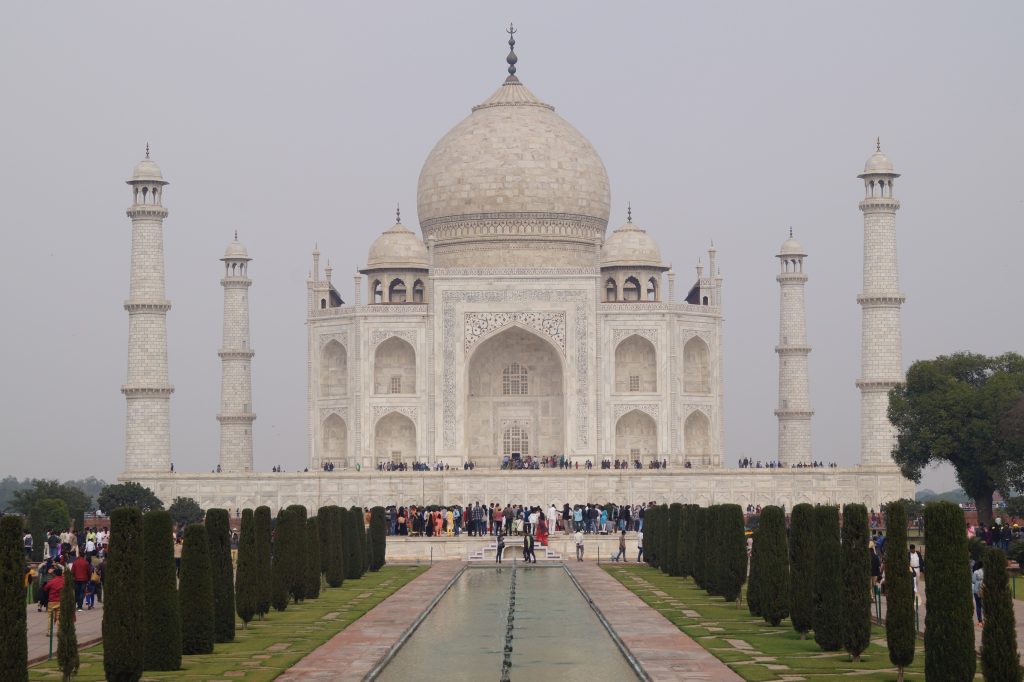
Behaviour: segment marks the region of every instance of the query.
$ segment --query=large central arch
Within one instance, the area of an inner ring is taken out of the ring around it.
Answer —
[[[512,326],[497,333],[477,345],[468,362],[466,371],[467,403],[465,426],[465,444],[467,457],[483,467],[498,467],[505,456],[518,446],[520,452],[534,457],[565,453],[565,397],[563,360],[557,349],[543,337],[517,326]],[[522,443],[528,443],[528,452],[522,452]]]

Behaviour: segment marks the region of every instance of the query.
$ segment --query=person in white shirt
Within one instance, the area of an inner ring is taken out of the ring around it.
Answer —
[[[582,532],[578,529],[577,529],[573,536],[576,548],[576,553],[577,561],[583,561],[584,549],[584,541]]]
[[[640,563],[643,559],[644,554],[643,543],[643,539],[644,535],[642,530],[637,532],[637,549],[638,547],[637,562]]]
[[[536,530],[539,519],[539,513],[537,509],[535,509],[529,513],[529,528],[528,533],[532,536],[536,535]]]
[[[557,522],[559,515],[558,511],[553,503],[549,507],[547,514],[547,518],[549,526],[548,531],[549,534],[556,532]]]
[[[915,545],[911,544],[909,548],[909,560],[911,571],[913,575],[913,589],[915,598],[923,602],[923,599],[920,598],[918,586],[918,577],[921,569],[920,562],[920,555],[916,550]]]

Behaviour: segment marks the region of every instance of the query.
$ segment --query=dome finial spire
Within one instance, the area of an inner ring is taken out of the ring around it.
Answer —
[[[793,238],[793,229],[791,225],[789,228],[789,237],[792,238]]]
[[[631,224],[632,222],[631,206],[631,202],[627,202],[627,222]]]
[[[237,228],[234,232],[234,240],[237,241],[238,239],[238,233]]]
[[[876,152],[880,152],[881,151],[880,146],[880,136],[878,137],[876,137]]]
[[[515,43],[514,35],[517,31],[512,23],[510,21],[510,26],[506,31],[510,37],[508,42],[510,49],[510,51],[506,59],[508,65],[508,71],[509,75],[506,81],[516,81],[517,77],[515,76],[516,70],[515,64],[517,63],[518,59],[514,51]]]
[[[147,141],[145,149],[145,158],[148,159],[150,158],[150,147],[148,141]]]
[[[401,223],[400,210],[400,204],[396,203],[396,223]]]

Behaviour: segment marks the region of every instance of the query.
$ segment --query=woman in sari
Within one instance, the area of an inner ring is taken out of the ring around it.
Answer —
[[[454,526],[454,517],[452,509],[448,509],[446,512],[446,529],[448,537],[453,536]]]
[[[439,510],[434,513],[434,536],[438,537],[442,535],[442,525],[443,515]]]
[[[541,511],[539,518],[536,531],[536,540],[543,546],[547,546],[548,542],[548,522],[544,513]]]

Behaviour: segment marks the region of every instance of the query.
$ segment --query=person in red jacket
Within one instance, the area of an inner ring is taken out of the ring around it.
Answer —
[[[85,587],[91,576],[92,569],[89,561],[83,555],[79,555],[72,564],[70,569],[72,577],[74,581],[76,606],[78,611],[82,611],[85,589]]]
[[[55,566],[53,576],[49,581],[47,581],[44,588],[47,594],[47,607],[49,618],[49,629],[47,636],[52,635],[53,626],[59,617],[59,613],[61,598],[61,592],[64,586],[64,578],[60,566]]]

